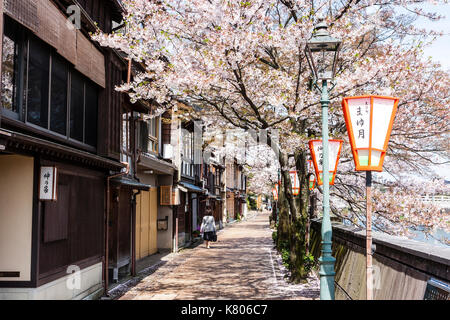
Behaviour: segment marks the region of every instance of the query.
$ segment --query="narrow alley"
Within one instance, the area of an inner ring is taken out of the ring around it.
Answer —
[[[257,299],[319,299],[319,281],[315,278],[309,279],[309,284],[288,284],[284,278],[284,272],[279,258],[274,250],[269,223],[268,213],[255,213],[250,218],[243,222],[234,224],[218,233],[218,242],[212,244],[211,249],[206,249],[204,244],[192,249],[186,249],[182,251],[136,285],[125,289],[116,299],[127,300],[193,300],[246,299],[250,300]]]

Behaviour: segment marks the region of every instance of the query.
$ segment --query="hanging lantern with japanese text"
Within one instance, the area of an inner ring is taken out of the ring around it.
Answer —
[[[356,171],[376,171],[381,172],[383,165],[399,101],[399,98],[370,95],[365,96],[349,97],[343,99],[342,105],[346,124],[355,164]]]
[[[300,184],[297,171],[290,171],[290,176],[292,188],[292,193],[294,196],[298,196],[300,192]]]
[[[323,145],[322,140],[313,140],[309,142],[310,150],[313,161],[314,166],[318,185],[323,185]],[[329,140],[329,164],[330,180],[329,184],[334,185],[336,175],[337,171],[337,167],[342,147],[343,140]]]
[[[275,186],[272,190],[274,200],[277,201],[278,201],[278,184],[275,184]]]

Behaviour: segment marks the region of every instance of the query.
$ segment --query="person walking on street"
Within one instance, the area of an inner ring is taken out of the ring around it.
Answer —
[[[216,229],[215,220],[212,214],[211,206],[207,206],[206,213],[206,214],[203,218],[203,219],[201,227],[200,232],[203,233],[203,239],[205,240],[206,244],[206,248],[209,249],[210,247],[210,242],[216,240]]]

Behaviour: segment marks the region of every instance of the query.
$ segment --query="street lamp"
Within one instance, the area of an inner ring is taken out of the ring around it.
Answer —
[[[332,257],[332,230],[329,212],[330,208],[329,201],[329,167],[328,146],[329,142],[328,125],[328,107],[330,103],[329,98],[328,81],[332,82],[334,79],[339,52],[341,45],[341,40],[331,37],[325,22],[320,22],[315,27],[312,38],[306,44],[305,52],[312,75],[313,85],[321,94],[322,116],[322,130],[323,138],[324,158],[323,167],[324,171],[323,178],[324,182],[323,189],[323,210],[322,229],[321,233],[322,237],[322,255],[319,260],[320,264],[320,294],[321,300],[334,300],[334,278],[335,274],[334,267],[336,259]],[[322,82],[320,87],[320,81]]]
[[[317,182],[319,186],[323,184],[323,164],[324,160],[323,151],[323,145],[322,140],[313,140],[309,142],[311,155],[312,159],[317,178]],[[337,168],[338,164],[343,143],[343,140],[329,140],[329,171],[330,174],[329,179],[329,185],[334,185],[337,172]]]
[[[372,206],[371,199],[372,171],[377,171],[381,173],[395,117],[399,102],[399,98],[371,95],[364,96],[348,97],[343,99],[342,105],[347,129],[354,159],[356,171],[366,171],[366,296],[367,300],[373,300],[372,249]]]

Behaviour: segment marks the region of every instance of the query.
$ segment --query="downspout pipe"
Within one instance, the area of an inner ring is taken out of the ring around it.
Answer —
[[[104,296],[108,297],[109,277],[108,267],[109,261],[109,228],[110,206],[110,181],[111,179],[123,176],[128,175],[130,171],[130,167],[129,163],[122,162],[122,164],[126,165],[126,171],[116,174],[107,177],[107,196],[105,224],[105,232],[104,230],[105,238],[105,251],[104,276]]]
[[[131,234],[132,253],[131,262],[131,273],[133,277],[136,276],[136,214],[137,214],[136,210],[137,196],[141,194],[141,190],[137,191],[139,192],[134,193],[133,191],[131,211],[132,209],[131,216],[132,217],[131,224],[132,231]]]

